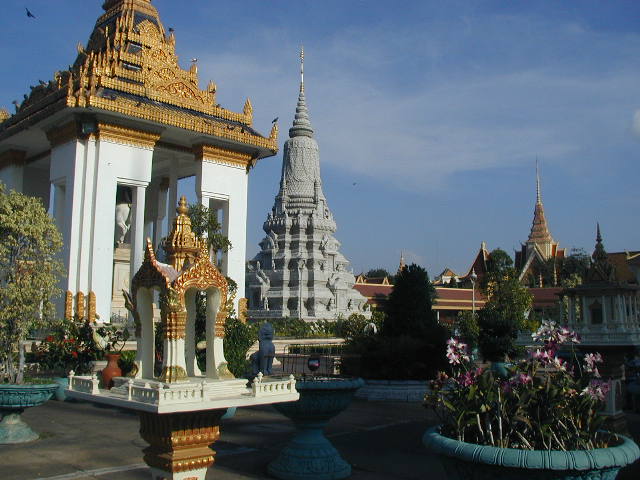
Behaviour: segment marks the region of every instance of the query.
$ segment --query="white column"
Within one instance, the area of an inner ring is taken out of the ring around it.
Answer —
[[[142,265],[144,253],[144,246],[145,242],[144,235],[144,222],[145,200],[145,186],[138,185],[132,188],[133,192],[133,215],[131,221],[131,255],[130,259],[131,271],[131,279]]]
[[[176,215],[176,210],[178,203],[178,188],[177,181],[178,183],[177,166],[178,159],[172,159],[170,166],[169,189],[169,198],[167,208],[168,227],[168,231],[171,231],[171,226]]]
[[[167,202],[169,185],[169,181],[163,178],[158,187],[157,202],[156,217],[154,221],[154,247],[156,249],[164,235],[163,227],[164,225],[164,221],[167,215]],[[177,196],[177,189],[176,194]]]

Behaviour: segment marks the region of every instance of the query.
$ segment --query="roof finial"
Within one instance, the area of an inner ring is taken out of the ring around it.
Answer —
[[[541,197],[540,181],[539,170],[538,158],[536,155],[536,203],[538,204],[542,204]]]
[[[596,242],[598,243],[602,243],[602,239],[601,234],[599,222],[597,222],[597,235]]]
[[[300,54],[301,68],[301,76],[300,91],[304,93],[304,48],[302,44],[301,46]]]

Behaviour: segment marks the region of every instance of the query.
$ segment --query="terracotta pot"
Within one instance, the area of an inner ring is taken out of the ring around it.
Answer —
[[[122,376],[122,371],[118,365],[118,361],[121,355],[119,353],[117,354],[109,353],[111,354],[105,354],[105,358],[107,359],[107,365],[102,371],[101,375],[104,388],[111,389],[113,386],[113,378],[116,377]]]

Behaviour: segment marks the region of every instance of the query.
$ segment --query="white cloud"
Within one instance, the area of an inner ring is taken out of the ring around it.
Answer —
[[[451,187],[453,176],[464,172],[518,166],[540,157],[547,164],[588,162],[585,152],[596,157],[595,150],[604,151],[629,129],[618,120],[628,111],[628,99],[638,94],[637,79],[640,71],[613,59],[609,68],[607,54],[615,47],[618,56],[624,56],[615,35],[594,34],[582,26],[549,24],[547,18],[536,25],[543,33],[519,36],[526,19],[505,16],[474,19],[474,26],[464,22],[465,42],[470,42],[485,26],[487,34],[477,40],[489,48],[494,46],[503,61],[486,53],[486,58],[474,59],[476,51],[439,24],[431,30],[385,31],[384,27],[338,31],[332,37],[306,46],[307,99],[320,147],[322,162],[410,191],[438,190]],[[272,117],[280,116],[281,140],[285,141],[294,110],[297,93],[297,42],[287,37],[286,31],[265,29],[254,34],[251,50],[237,38],[231,50],[219,49],[226,54],[199,55],[202,77],[211,76],[218,82],[219,102],[238,111],[247,93],[252,93],[257,129],[266,133]],[[562,41],[585,45],[598,57],[583,64],[581,57],[563,58],[573,46],[563,47]],[[634,131],[640,136],[640,116],[634,115]],[[624,48],[640,44],[637,38],[628,38]],[[547,37],[548,44],[538,44],[541,35]]]

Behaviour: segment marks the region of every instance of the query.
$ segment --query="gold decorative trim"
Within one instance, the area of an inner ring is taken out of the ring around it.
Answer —
[[[253,158],[250,154],[243,153],[221,148],[211,145],[203,144],[195,145],[193,150],[197,160],[208,162],[219,163],[230,165],[236,165],[246,168],[251,162]]]
[[[6,138],[66,107],[75,108],[94,107],[140,119],[148,120],[265,149],[253,156],[260,158],[278,152],[276,126],[267,139],[250,129],[253,124],[253,106],[248,98],[241,113],[230,111],[216,103],[216,85],[211,81],[204,90],[199,88],[198,70],[195,61],[188,70],[181,68],[175,50],[175,37],[173,33],[167,34],[159,19],[157,11],[147,0],[110,0],[105,3],[106,11],[98,20],[86,46],[79,45],[77,60],[68,71],[58,72],[53,80],[33,87],[31,93],[18,107],[16,113],[0,125],[0,138]],[[121,93],[135,95],[139,98],[125,98]]]
[[[79,319],[84,319],[85,315],[85,296],[83,292],[78,292],[76,296],[76,314]]]
[[[72,319],[73,317],[73,293],[70,291],[66,291],[65,296],[65,305],[64,318],[68,320]]]
[[[87,318],[90,323],[95,323],[99,316],[97,313],[96,300],[96,295],[94,291],[90,291],[88,295]]]
[[[160,134],[153,133],[106,123],[99,123],[97,136],[101,140],[111,141],[115,143],[130,145],[138,147],[153,149],[160,137]]]
[[[79,137],[78,127],[77,122],[74,121],[67,123],[60,127],[52,129],[46,132],[46,135],[49,141],[52,148],[75,140]]]
[[[220,438],[219,425],[224,409],[203,411],[172,413],[160,415],[148,412],[139,412],[141,437],[151,445],[144,450],[144,461],[150,466],[166,472],[169,477],[170,473],[187,472],[210,467],[214,462],[215,451],[208,447]]]
[[[188,378],[187,374],[183,367],[174,365],[172,366],[164,366],[162,372],[159,378],[160,381],[168,383],[172,383],[183,380],[187,380]]]
[[[11,115],[8,110],[4,109],[5,108],[0,108],[0,123],[4,122],[6,120],[11,117]]]
[[[4,168],[11,165],[16,165],[20,166],[26,164],[26,152],[21,150],[8,150],[0,154],[0,169]]]

